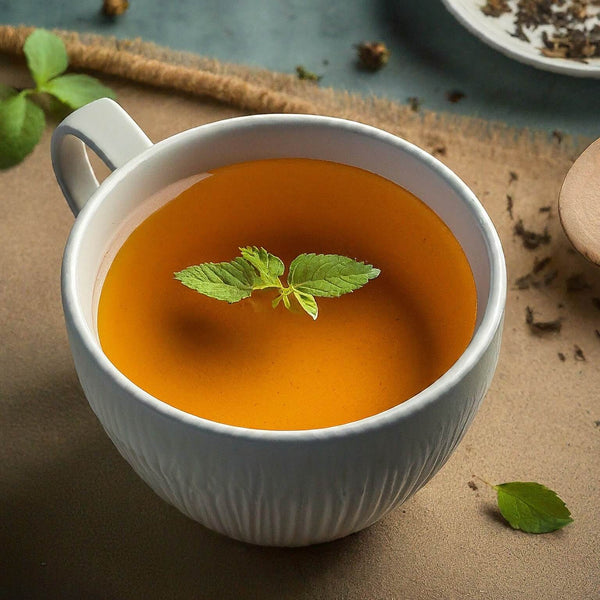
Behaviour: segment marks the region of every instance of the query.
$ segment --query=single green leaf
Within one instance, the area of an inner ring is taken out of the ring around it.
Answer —
[[[26,97],[25,93],[20,93],[0,102],[0,169],[8,168],[22,161],[33,149],[40,139],[45,125],[45,118],[42,109]]]
[[[41,85],[39,89],[52,95],[70,107],[76,109],[100,98],[107,97],[114,99],[116,97],[114,92],[109,88],[103,85],[96,79],[90,76],[83,74],[67,74],[55,78]]]
[[[256,268],[265,287],[279,287],[281,284],[278,278],[284,273],[285,267],[281,259],[268,252],[263,248],[257,248],[256,246],[239,248],[243,258]]]
[[[573,521],[565,503],[559,498],[555,492],[540,484],[533,482],[510,482],[493,486],[497,492],[498,504],[500,511],[504,517],[514,529],[518,529],[530,533],[543,533],[550,532],[565,526]]]
[[[206,263],[189,267],[174,274],[175,279],[191,289],[209,297],[232,303],[239,301],[250,296],[258,279],[255,269],[248,261],[238,256],[232,262]]]
[[[380,270],[375,268],[371,265],[360,262],[344,256],[324,254],[302,254],[293,260],[290,266],[287,283],[297,291],[319,297],[338,297],[343,294],[351,292],[363,286],[371,279],[375,278],[380,274]]]
[[[17,90],[10,86],[0,83],[0,101],[7,99],[18,94]]]
[[[61,74],[67,69],[68,63],[68,58],[64,43],[59,37],[44,29],[36,29],[33,33],[29,35],[24,44],[23,50],[26,57],[28,66],[35,81],[39,87],[51,79]]]
[[[318,307],[315,299],[312,295],[297,291],[293,291],[294,295],[301,307],[314,319],[315,321],[318,315]]]

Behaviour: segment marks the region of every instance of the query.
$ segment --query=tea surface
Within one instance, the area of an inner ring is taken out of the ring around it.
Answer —
[[[326,427],[350,422],[384,411],[408,399],[435,381],[459,358],[471,339],[476,317],[476,291],[470,267],[457,240],[434,212],[411,194],[391,182],[360,169],[329,162],[304,159],[277,159],[242,163],[217,169],[148,217],[130,235],[115,256],[104,281],[98,307],[98,331],[103,350],[116,367],[133,382],[157,398],[184,411],[221,423],[260,429],[294,430]],[[341,254],[367,262],[382,270],[380,276],[358,291],[335,299],[318,298],[319,316],[315,322],[303,312],[271,307],[274,290],[255,292],[251,298],[231,305],[188,290],[173,278],[173,273],[193,264],[231,260],[247,245],[263,246],[288,264],[301,252]]]

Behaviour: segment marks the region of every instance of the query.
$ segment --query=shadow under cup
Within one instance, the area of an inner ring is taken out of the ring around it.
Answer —
[[[239,540],[265,545],[296,546],[333,540],[369,526],[412,495],[440,469],[467,430],[491,381],[499,352],[506,289],[504,260],[500,243],[490,219],[470,190],[439,161],[397,137],[364,125],[332,118],[294,115],[262,115],[227,120],[186,131],[153,146],[114,171],[88,201],[76,220],[65,250],[62,279],[63,303],[68,333],[78,375],[90,405],[120,453],[159,496],[205,526]],[[224,165],[253,160],[290,157],[327,160],[366,169],[401,185],[431,207],[449,227],[467,255],[476,284],[478,308],[475,332],[467,350],[441,378],[415,397],[387,411],[356,422],[323,429],[296,431],[265,431],[224,425],[184,413],[150,396],[122,375],[102,353],[96,332],[97,288],[108,249],[115,246],[115,231],[124,237],[142,212],[148,214],[148,201],[160,203],[176,195],[173,184]]]

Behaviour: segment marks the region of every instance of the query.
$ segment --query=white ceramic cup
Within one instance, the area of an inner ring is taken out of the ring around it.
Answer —
[[[76,369],[88,402],[117,448],[138,474],[162,498],[207,527],[236,539],[263,545],[300,546],[336,539],[369,526],[415,493],[441,468],[468,429],[493,376],[499,351],[506,292],[506,272],[501,244],[490,219],[470,189],[439,161],[413,145],[390,134],[362,124],[334,118],[300,115],[263,115],[235,118],[193,128],[153,145],[128,115],[115,103],[103,98],[72,113],[57,127],[52,140],[52,160],[58,182],[77,217],[65,248],[62,277],[64,315]],[[298,431],[264,431],[219,424],[178,410],[149,395],[121,374],[101,351],[95,324],[97,301],[94,291],[105,253],[114,241],[115,231],[151,198],[175,189],[177,182],[230,163],[278,157],[301,157],[334,161],[369,170],[403,186],[431,207],[449,226],[467,254],[476,282],[478,306],[475,334],[463,355],[441,378],[417,395],[391,409],[363,420],[328,428]],[[113,171],[99,187],[86,155],[85,144],[94,150]]]

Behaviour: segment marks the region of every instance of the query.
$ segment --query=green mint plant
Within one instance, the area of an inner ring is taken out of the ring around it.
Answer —
[[[206,296],[231,303],[250,297],[253,291],[272,288],[279,293],[271,302],[274,309],[282,302],[287,309],[291,309],[291,297],[295,298],[302,309],[314,319],[318,317],[318,308],[315,297],[337,297],[358,289],[380,274],[380,270],[372,266],[344,256],[329,254],[301,254],[291,262],[287,277],[287,287],[279,280],[285,270],[285,265],[280,259],[264,249],[253,246],[240,248],[241,255],[229,262],[207,263],[191,266],[174,274],[175,278],[189,288]]]
[[[45,112],[37,102],[43,95],[49,95],[70,109],[76,109],[94,100],[104,97],[115,98],[114,92],[94,78],[84,74],[65,73],[68,66],[68,57],[64,43],[59,37],[44,29],[37,29],[26,39],[23,48],[29,70],[35,83],[35,88],[19,90],[0,83],[0,169],[6,169],[22,161],[39,142],[45,126]]]

